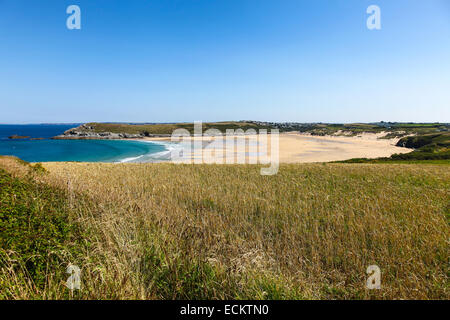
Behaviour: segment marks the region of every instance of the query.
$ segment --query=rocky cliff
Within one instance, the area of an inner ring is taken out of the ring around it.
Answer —
[[[66,131],[61,135],[53,137],[53,139],[139,139],[144,137],[149,136],[144,133],[138,134],[121,133],[103,132],[98,132],[94,130],[94,127],[85,124],[75,128],[73,128]]]

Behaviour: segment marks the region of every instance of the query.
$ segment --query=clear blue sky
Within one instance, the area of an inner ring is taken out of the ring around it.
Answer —
[[[450,122],[450,1],[444,0],[192,0],[0,0],[0,123],[81,122],[94,121],[171,122],[200,120],[208,121],[253,119],[257,120],[315,122],[346,122],[397,121]],[[381,7],[382,30],[372,32],[366,28],[366,7],[375,3]],[[66,29],[66,7],[72,4],[80,5],[82,13],[82,30]]]

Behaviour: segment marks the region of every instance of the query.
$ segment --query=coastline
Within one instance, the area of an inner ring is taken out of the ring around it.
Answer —
[[[380,139],[385,133],[374,134],[370,133],[365,133],[355,136],[335,136],[331,135],[317,136],[306,133],[288,132],[290,133],[280,133],[279,138],[279,163],[309,163],[320,162],[341,161],[356,158],[371,158],[388,157],[395,154],[409,153],[415,149],[395,146],[399,138],[389,139]],[[144,137],[135,141],[163,142],[171,142],[171,137]],[[200,139],[205,143],[210,142],[217,137],[194,137],[190,139],[198,140]],[[267,150],[270,150],[270,134],[268,140]],[[194,158],[200,155],[193,153]],[[245,136],[249,138],[256,138],[253,136]],[[253,157],[247,155],[247,160]],[[225,153],[225,147],[221,150]],[[247,146],[246,152],[249,151]]]
[[[391,132],[383,131],[376,133],[367,132],[355,133],[340,130],[333,134],[326,134],[320,135],[309,132],[290,131],[279,133],[279,163],[306,163],[340,161],[358,158],[374,159],[384,157],[389,157],[394,154],[402,154],[414,151],[415,149],[396,146],[400,138],[385,139],[385,136]],[[101,128],[102,130],[115,129],[101,132],[95,131],[95,124],[85,124],[75,128],[69,129],[61,135],[52,138],[58,140],[111,140],[149,142],[163,145],[166,150],[155,154],[147,154],[121,159],[120,163],[132,162],[136,163],[157,162],[165,162],[170,161],[171,150],[178,148],[176,142],[171,142],[171,134],[160,132],[139,131],[135,128],[124,127],[124,131],[118,131],[116,127]],[[234,158],[225,163],[235,163],[235,158],[245,156],[245,163],[257,163],[260,156],[265,154],[264,150],[268,150],[266,156],[270,156],[270,133],[266,146],[259,144],[259,151],[253,147],[237,150],[226,156]],[[190,137],[193,141],[201,140],[204,147],[214,140],[222,137],[201,136],[203,137]],[[197,150],[187,151],[186,157],[198,159],[204,156]],[[256,142],[258,137],[246,134],[245,137]],[[222,152],[227,153],[224,143],[220,148]],[[215,162],[215,159],[208,159],[207,162]]]

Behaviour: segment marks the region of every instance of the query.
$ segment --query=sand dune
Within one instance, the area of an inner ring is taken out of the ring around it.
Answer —
[[[344,160],[355,158],[369,158],[388,157],[396,153],[407,153],[413,150],[395,146],[399,139],[378,139],[383,135],[375,134],[363,134],[359,136],[352,137],[342,136],[314,136],[302,134],[290,133],[280,135],[280,162],[292,163],[301,162],[322,162]]]

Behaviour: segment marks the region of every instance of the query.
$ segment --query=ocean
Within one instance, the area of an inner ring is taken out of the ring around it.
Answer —
[[[0,155],[12,155],[29,162],[75,161],[84,162],[149,162],[165,160],[169,160],[170,150],[170,143],[164,143],[143,141],[119,140],[52,140],[51,138],[62,133],[68,129],[76,127],[81,124],[42,124],[36,125],[0,125]],[[13,135],[28,136],[31,138],[44,138],[41,140],[19,139],[9,139],[8,137]]]

